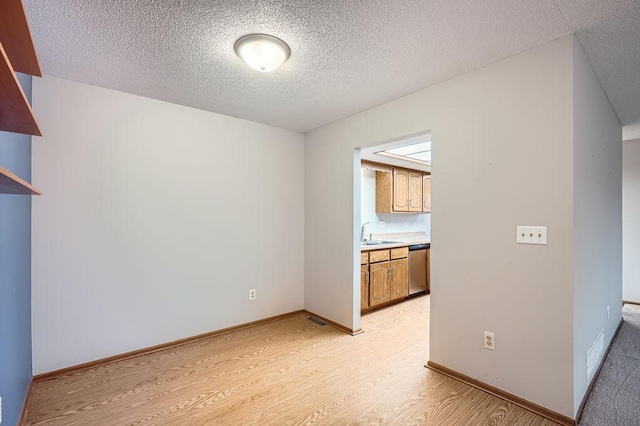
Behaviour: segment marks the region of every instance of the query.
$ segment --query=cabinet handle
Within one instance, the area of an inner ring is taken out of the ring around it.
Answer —
[[[390,271],[390,277],[393,278],[394,276],[394,268],[391,268]]]

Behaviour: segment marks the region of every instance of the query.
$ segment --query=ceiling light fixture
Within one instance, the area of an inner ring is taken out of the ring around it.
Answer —
[[[276,69],[289,58],[291,52],[289,46],[282,40],[273,36],[262,34],[249,34],[238,39],[234,46],[235,51],[239,57],[243,59],[248,65],[257,70],[263,72],[269,72]]]

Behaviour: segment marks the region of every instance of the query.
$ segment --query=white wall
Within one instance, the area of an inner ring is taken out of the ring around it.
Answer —
[[[573,374],[573,250],[572,227],[573,214],[572,71],[573,37],[566,37],[321,128],[306,134],[305,152],[305,308],[356,329],[360,327],[359,311],[353,309],[358,283],[354,268],[359,247],[353,227],[358,225],[361,213],[352,198],[360,192],[359,176],[353,173],[353,150],[358,147],[431,130],[434,139],[432,193],[433,204],[439,207],[431,213],[432,267],[432,288],[430,360],[471,376],[571,417],[574,413]],[[517,224],[546,224],[549,228],[549,246],[515,245],[515,229]],[[482,349],[483,330],[496,332],[497,351],[493,352]]]
[[[640,259],[640,139],[623,141],[623,296],[623,300],[640,303],[640,263],[637,259]]]
[[[587,61],[579,42],[575,38],[574,49],[574,79],[573,83],[574,103],[574,196],[574,266],[574,301],[573,305],[574,325],[574,406],[576,413],[588,386],[586,364],[586,353],[604,328],[604,349],[610,341],[621,319],[622,281],[622,132],[620,123],[600,84]],[[610,307],[610,317],[607,316],[607,307]]]
[[[45,76],[34,81],[34,110],[46,135],[33,146],[33,179],[45,195],[33,199],[33,367],[36,374],[303,308],[304,219],[303,214],[304,147],[302,134],[208,112]],[[257,300],[249,302],[248,289],[257,288]]]
[[[367,239],[370,233],[377,234],[412,232],[425,232],[426,236],[430,236],[430,213],[420,214],[376,213],[375,208],[375,170],[366,167],[361,169],[361,216],[360,225],[369,222],[366,226],[365,235]],[[385,228],[380,228],[380,221],[385,221]],[[407,226],[403,225],[406,220]]]
[[[623,141],[632,140],[640,139],[640,119],[639,121],[623,126],[622,131]]]

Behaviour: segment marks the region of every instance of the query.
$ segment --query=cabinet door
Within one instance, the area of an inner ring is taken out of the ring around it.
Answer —
[[[392,261],[390,266],[391,270],[391,300],[408,297],[408,260],[405,259]]]
[[[372,307],[390,301],[390,262],[380,262],[382,263],[370,264],[370,278],[369,301],[369,306]]]
[[[393,179],[393,211],[400,211],[404,212],[409,211],[409,174],[408,170],[394,168]]]
[[[367,309],[369,306],[369,264],[365,265],[361,265],[361,310]]]
[[[423,201],[422,212],[431,212],[431,175],[426,175],[426,173],[423,177]]]
[[[392,173],[388,172],[376,171],[376,213],[388,213],[393,212],[393,177]]]
[[[409,202],[408,211],[415,212],[423,212],[423,177],[422,173],[409,172]]]

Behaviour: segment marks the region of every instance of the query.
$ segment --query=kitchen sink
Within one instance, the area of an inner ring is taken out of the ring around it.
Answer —
[[[396,244],[399,242],[395,241],[375,240],[368,240],[370,241],[365,241],[361,242],[361,245],[368,245],[366,246],[373,245],[392,244]]]

